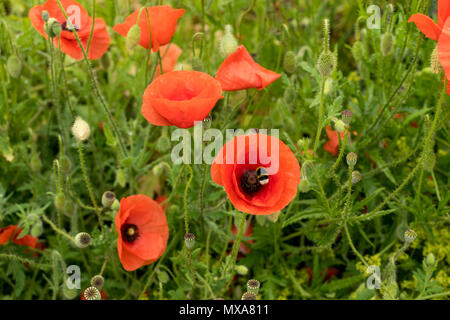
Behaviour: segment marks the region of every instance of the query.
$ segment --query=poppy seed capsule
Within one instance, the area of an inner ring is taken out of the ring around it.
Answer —
[[[260,288],[260,283],[259,281],[255,279],[252,279],[247,282],[247,290],[250,292],[252,292],[257,295]]]
[[[20,76],[22,69],[22,64],[20,60],[16,55],[13,55],[9,57],[7,61],[7,69],[10,76],[16,79]]]
[[[75,138],[80,142],[84,141],[88,139],[90,135],[90,127],[88,123],[80,117],[77,117],[72,127],[72,132]]]
[[[443,73],[443,68],[439,60],[439,56],[437,46],[433,51],[431,55],[430,63],[432,72],[435,74],[440,74],[442,71]]]
[[[41,16],[44,22],[47,22],[49,19],[49,12],[45,10],[41,12]]]
[[[357,162],[357,158],[358,158],[356,153],[352,152],[351,152],[347,154],[346,159],[347,163],[349,167],[353,167],[355,166]]]
[[[74,241],[75,239],[75,245],[79,248],[86,248],[91,242],[91,236],[87,233],[83,232],[76,234]]]
[[[83,297],[87,300],[101,300],[101,295],[99,289],[93,286],[86,288],[83,292]]]
[[[349,125],[351,122],[353,114],[353,112],[347,109],[343,111],[342,111],[341,115],[342,117],[342,121],[347,125]]]
[[[391,52],[393,45],[394,40],[393,35],[389,32],[388,32],[384,34],[381,41],[381,50],[384,56],[387,56]]]
[[[194,247],[195,243],[195,239],[196,239],[195,235],[192,233],[186,233],[184,237],[186,247],[190,250]]]
[[[332,52],[328,51],[323,51],[320,55],[316,65],[317,70],[318,70],[322,77],[326,78],[334,71],[336,64],[336,58],[334,54]]]
[[[63,209],[65,205],[65,194],[62,192],[58,192],[55,197],[54,200],[54,201],[56,208],[61,209]]]
[[[238,44],[238,43],[232,32],[233,32],[232,27],[231,25],[226,25],[225,28],[223,37],[220,44],[220,49],[221,55],[225,58],[237,50]]]
[[[283,62],[283,67],[288,74],[292,74],[295,72],[296,66],[296,56],[294,52],[292,51],[287,51],[284,57]]]
[[[61,23],[60,25],[59,21],[54,18],[49,18],[45,25],[45,30],[48,36],[51,38],[59,37],[62,30]]]
[[[356,184],[362,180],[362,176],[360,172],[356,170],[352,172],[352,184]]]
[[[255,293],[251,292],[245,292],[242,296],[241,300],[257,300],[257,295]]]
[[[130,51],[132,51],[138,44],[140,40],[140,29],[138,25],[136,24],[135,23],[129,30],[127,34],[125,42],[127,50]]]
[[[104,284],[104,277],[101,275],[95,275],[91,280],[91,286],[95,287],[100,290],[101,290]]]
[[[406,230],[404,234],[404,239],[406,243],[411,243],[416,239],[417,235],[417,234],[414,230],[410,229],[408,230]]]
[[[110,191],[107,191],[103,193],[102,198],[102,203],[103,207],[107,208],[111,207],[114,202],[116,199],[116,197],[114,193]]]

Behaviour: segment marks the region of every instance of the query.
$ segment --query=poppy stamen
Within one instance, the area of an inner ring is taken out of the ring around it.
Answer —
[[[139,237],[139,233],[138,228],[136,225],[132,224],[125,224],[121,226],[121,231],[123,239],[127,242],[133,242]]]
[[[242,190],[249,195],[252,196],[259,191],[262,186],[262,185],[258,179],[258,176],[256,170],[246,170],[242,175],[240,181]]]
[[[68,31],[70,32],[74,31],[74,30],[78,32],[81,29],[75,24],[69,23],[66,21],[64,21],[61,25],[62,30]]]

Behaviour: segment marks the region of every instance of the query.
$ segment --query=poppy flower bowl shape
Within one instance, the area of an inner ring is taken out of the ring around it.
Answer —
[[[152,263],[159,259],[166,249],[169,233],[166,217],[162,208],[153,200],[144,195],[135,195],[122,199],[120,203],[120,208],[115,219],[115,224],[118,235],[117,247],[120,260],[125,270],[129,271],[133,271],[141,267]]]
[[[211,177],[214,182],[223,186],[231,202],[237,210],[256,215],[268,215],[284,209],[295,197],[300,179],[300,166],[294,154],[282,141],[277,138],[259,133],[235,137],[225,145],[215,158],[211,168]]]
[[[88,44],[93,22],[94,28],[91,41],[87,55],[88,59],[99,59],[107,50],[110,44],[110,40],[105,21],[99,17],[94,20],[90,17],[87,12],[78,2],[71,0],[60,0],[62,6],[66,12],[69,19],[77,33],[84,48],[86,51]],[[81,60],[84,56],[73,31],[70,31],[67,21],[56,0],[48,0],[43,5],[39,5],[32,7],[29,13],[29,17],[34,28],[47,39],[48,36],[45,30],[45,23],[41,16],[43,11],[47,11],[50,17],[55,19],[62,25],[62,30],[59,37],[54,39],[54,45],[59,48],[60,44],[60,50],[74,59]]]
[[[154,52],[158,51],[161,46],[168,44],[171,40],[176,30],[178,20],[184,15],[185,9],[175,9],[167,5],[157,6],[143,8],[139,17],[140,9],[135,11],[125,19],[124,23],[116,24],[113,29],[122,36],[126,37],[131,27],[137,24],[138,16],[139,18],[139,24],[140,34],[139,45],[147,49],[149,48],[151,38],[151,47]],[[151,32],[150,36],[149,20],[150,20]]]
[[[224,91],[233,91],[254,88],[261,90],[279,78],[282,75],[267,69],[261,66],[254,61],[244,46],[240,45],[235,52],[231,54],[223,61],[216,74],[216,78],[221,84]]]
[[[172,71],[161,75],[150,84],[144,92],[142,109],[142,113],[146,120],[154,125],[161,126],[169,126],[174,125],[181,128],[188,128],[194,126],[194,121],[202,121],[211,111],[219,99],[223,98],[220,83],[206,73],[195,71]]]

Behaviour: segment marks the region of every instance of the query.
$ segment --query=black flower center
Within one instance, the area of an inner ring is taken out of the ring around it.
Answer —
[[[246,170],[242,175],[240,179],[241,187],[244,192],[251,196],[252,196],[258,192],[263,185],[259,182],[256,170]]]
[[[137,226],[133,224],[123,224],[121,228],[122,238],[127,242],[134,242],[139,236],[139,231]]]

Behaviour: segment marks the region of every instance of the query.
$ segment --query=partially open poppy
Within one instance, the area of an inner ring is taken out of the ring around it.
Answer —
[[[140,36],[139,45],[147,49],[150,47],[150,37],[152,49],[155,53],[162,46],[168,44],[171,40],[176,30],[178,19],[184,15],[185,9],[174,9],[170,6],[165,5],[159,6],[148,7],[143,9],[139,18],[139,22]],[[116,24],[113,29],[122,36],[126,37],[131,27],[136,25],[140,10],[141,9],[135,11],[125,19],[124,23]],[[151,32],[150,36],[149,20],[150,20]]]
[[[176,65],[179,56],[181,55],[182,51],[176,44],[172,43],[164,46],[161,46],[159,50],[162,60],[161,62],[163,72],[161,72],[161,67],[159,64],[157,67],[155,73],[154,78],[157,78],[162,73],[166,73],[172,71]]]
[[[125,270],[129,271],[133,271],[145,265],[150,264],[159,259],[166,249],[169,233],[166,217],[162,208],[153,200],[144,195],[135,195],[122,199],[120,203],[120,208],[115,219],[115,224],[118,235],[117,247],[120,260]]]
[[[0,245],[4,244],[10,240],[14,243],[18,244],[19,245],[35,248],[38,242],[37,238],[30,235],[26,235],[23,237],[19,238],[21,231],[22,233],[22,228],[19,227],[15,225],[10,225],[1,229],[0,230]]]
[[[216,74],[216,78],[221,84],[224,91],[231,91],[255,88],[261,90],[279,78],[282,75],[273,71],[266,69],[255,62],[250,55],[244,46],[240,45],[235,52],[231,54],[223,61]]]
[[[326,131],[329,141],[323,146],[324,150],[335,156],[338,154],[339,148],[339,141],[338,132],[333,130],[332,130],[330,126],[326,126]],[[344,136],[345,132],[341,132],[340,134],[341,138],[341,140]]]
[[[45,23],[41,16],[43,11],[48,11],[50,18],[56,19],[63,27],[59,38],[54,38],[54,45],[59,48],[59,40],[61,44],[60,50],[76,60],[81,60],[84,56],[73,32],[68,30],[66,18],[60,9],[56,0],[47,0],[44,5],[39,5],[32,7],[29,13],[29,17],[34,28],[47,39],[48,35],[45,31]],[[71,0],[61,0],[61,3],[76,31],[85,50],[86,51],[93,23],[93,19],[89,16],[87,12],[78,2]],[[98,59],[106,52],[110,44],[110,40],[105,21],[100,18],[96,18],[90,46],[87,55],[88,59]]]
[[[267,215],[281,210],[285,207],[295,198],[300,180],[300,167],[295,156],[289,148],[279,139],[259,133],[235,137],[225,145],[215,158],[211,168],[211,177],[214,182],[223,186],[231,202],[237,210],[256,215]]]
[[[195,71],[174,71],[165,73],[153,81],[144,92],[142,108],[142,113],[148,122],[154,125],[161,126],[169,126],[174,125],[181,128],[188,128],[193,126],[195,121],[202,121],[211,111],[219,99],[223,98],[220,83],[206,73]]]

